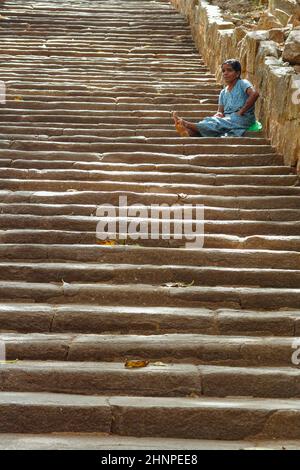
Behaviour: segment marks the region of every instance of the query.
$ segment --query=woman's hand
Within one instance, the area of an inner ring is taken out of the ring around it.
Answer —
[[[216,117],[223,118],[225,117],[223,113],[219,112],[218,112],[212,117]]]
[[[240,111],[236,112],[237,115],[242,116],[244,115],[244,113],[241,109]]]

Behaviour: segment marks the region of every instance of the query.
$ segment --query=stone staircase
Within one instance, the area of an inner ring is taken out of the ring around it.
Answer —
[[[300,331],[300,188],[297,175],[284,162],[262,135],[215,139],[178,138],[169,115],[174,108],[187,119],[196,120],[215,113],[220,88],[194,48],[186,20],[164,0],[64,0],[6,0],[1,9],[1,78],[7,85],[7,101],[0,112],[0,254],[0,340],[5,342],[8,361],[19,361],[0,365],[0,448],[192,449],[215,448],[298,448],[300,436],[300,370],[292,362],[293,344]],[[97,207],[107,202],[117,207],[120,194],[128,197],[128,204],[205,204],[205,249],[184,249],[183,240],[166,239],[129,241],[126,245],[101,245],[96,241]],[[151,361],[147,368],[125,369],[125,359],[141,359]],[[176,282],[186,283],[186,287],[171,287]]]

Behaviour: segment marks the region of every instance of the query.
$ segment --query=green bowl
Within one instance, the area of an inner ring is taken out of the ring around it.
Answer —
[[[255,122],[255,123],[251,125],[248,129],[249,132],[257,132],[261,131],[263,127],[261,123],[258,121]]]

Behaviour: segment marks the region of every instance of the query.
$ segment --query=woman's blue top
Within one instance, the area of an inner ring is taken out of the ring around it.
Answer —
[[[253,86],[248,80],[244,79],[239,79],[231,91],[228,91],[226,86],[221,92],[219,98],[219,105],[224,106],[224,114],[226,115],[238,112],[245,104],[249,96],[246,92],[248,88]],[[243,115],[251,120],[255,121],[255,106],[253,106]]]

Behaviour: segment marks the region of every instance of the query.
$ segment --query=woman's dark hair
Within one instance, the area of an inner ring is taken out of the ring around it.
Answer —
[[[226,64],[231,66],[232,67],[234,71],[239,72],[240,74],[238,78],[241,79],[241,75],[242,71],[241,63],[238,60],[234,59],[228,59],[230,60],[226,60],[222,65],[222,67]]]

